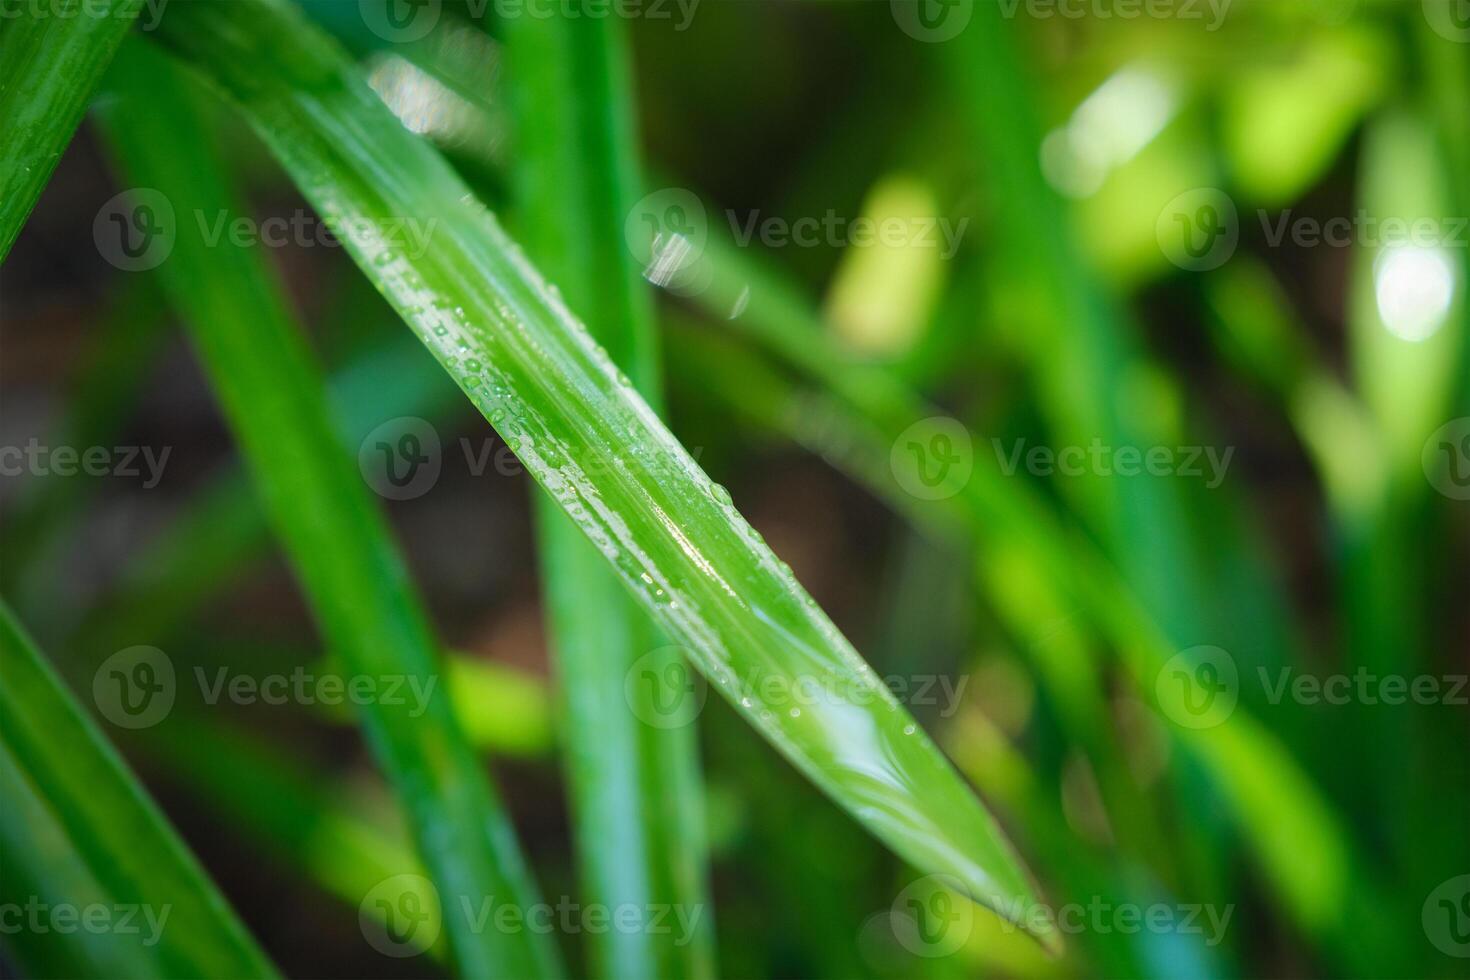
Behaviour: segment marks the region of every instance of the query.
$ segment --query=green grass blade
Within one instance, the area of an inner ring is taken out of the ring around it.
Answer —
[[[990,454],[976,452],[971,477],[956,495],[946,500],[919,500],[898,486],[889,467],[890,449],[912,423],[942,414],[883,369],[846,359],[826,335],[819,317],[785,278],[712,236],[702,258],[707,268],[687,273],[706,287],[695,298],[710,316],[747,335],[838,397],[831,410],[819,410],[817,401],[773,421],[869,487],[922,528],[956,527],[980,543],[1003,584],[1033,589],[1012,610],[1016,615],[1040,601],[1055,609],[1084,608],[1099,632],[1115,646],[1142,699],[1154,701],[1158,675],[1176,650],[1154,612],[1126,583],[1119,569],[1090,543],[1069,536],[1040,500],[1003,474]],[[1285,904],[1313,929],[1325,929],[1340,908],[1340,888],[1348,873],[1347,841],[1336,817],[1299,764],[1260,722],[1240,707],[1225,724],[1199,731],[1170,725],[1182,745],[1189,747],[1212,775]],[[1062,702],[1080,702],[1092,693],[1064,663],[1040,663]],[[744,312],[732,320],[725,315],[739,299]],[[779,396],[767,390],[766,400],[779,405]],[[1047,653],[1046,644],[1036,644],[1030,653]]]
[[[979,901],[1015,919],[1035,900],[1031,883],[999,829],[957,773],[768,548],[656,417],[438,154],[399,126],[332,43],[280,4],[252,1],[174,7],[164,28],[164,36],[246,107],[263,137],[365,270],[526,465],[613,565],[619,576],[725,697],[798,768],[893,849],[924,871],[950,873]],[[430,246],[415,257],[377,230],[406,217],[437,221]],[[821,695],[772,705],[774,687],[794,692],[799,684]]]
[[[539,550],[555,655],[564,695],[564,734],[582,874],[588,902],[703,910],[693,942],[670,934],[614,930],[590,938],[593,975],[634,979],[712,976],[714,959],[695,726],[654,727],[659,699],[679,698],[667,679],[689,669],[553,498],[536,495]],[[660,402],[651,293],[623,240],[623,222],[639,197],[623,24],[616,18],[592,18],[576,9],[546,18],[517,17],[505,23],[517,124],[513,195],[521,238],[538,267],[560,286],[563,297],[653,408]],[[625,683],[635,669],[661,687]]]
[[[211,247],[193,216],[239,211],[198,109],[186,98],[189,82],[152,49],[139,45],[119,54],[119,99],[107,107],[106,122],[113,146],[132,179],[170,194],[179,222],[174,249],[159,271],[187,320],[193,339],[330,649],[358,676],[404,678],[423,685],[442,671],[439,652],[380,514],[332,426],[322,383],[261,256],[222,240]],[[408,705],[375,702],[363,710],[363,728],[406,810],[422,858],[437,886],[456,963],[466,976],[547,976],[556,974],[555,951],[544,934],[477,928],[473,909],[489,896],[528,908],[538,900],[508,822],[445,697],[430,697],[426,713],[415,719]]]
[[[41,5],[19,5],[7,11],[0,39],[0,262],[4,261],[82,117],[88,99],[116,49],[142,9],[143,0],[59,0],[43,10]]]
[[[0,899],[24,909],[33,895],[52,908],[132,905],[140,923],[151,913],[161,924],[157,931],[29,929],[4,929],[5,941],[18,958],[38,975],[272,977],[276,972],[126,766],[45,663],[4,604],[0,602],[0,784],[6,804],[0,811]]]

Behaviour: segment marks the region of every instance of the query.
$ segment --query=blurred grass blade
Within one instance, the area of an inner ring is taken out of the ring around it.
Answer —
[[[290,874],[303,874],[357,915],[361,912],[381,917],[387,911],[377,903],[363,903],[363,897],[384,881],[406,875],[422,876],[423,869],[401,829],[370,818],[368,803],[354,786],[324,778],[299,758],[229,726],[211,724],[177,711],[163,725],[141,732],[147,751],[197,794],[220,822]],[[440,937],[427,951],[438,959],[447,954],[437,915],[442,911],[432,902],[420,902],[430,918],[424,922],[424,934]],[[422,884],[403,877],[405,888]]]
[[[141,928],[70,931],[8,927],[3,930],[7,947],[27,970],[38,976],[134,976],[271,977],[276,972],[126,766],[45,663],[4,604],[0,602],[0,793],[6,804],[0,811],[0,899],[13,909],[26,909],[34,897],[53,910],[131,907]],[[144,922],[157,922],[157,929],[141,927]]]
[[[173,251],[159,272],[190,327],[191,335],[331,651],[339,654],[352,674],[427,685],[442,672],[435,642],[381,517],[332,426],[323,386],[262,257],[224,239],[211,246],[197,217],[239,211],[199,109],[186,97],[189,81],[155,50],[138,43],[119,52],[117,82],[121,97],[108,105],[104,120],[114,149],[133,180],[168,193],[179,222]],[[538,899],[503,811],[441,690],[420,717],[410,704],[373,701],[361,713],[365,731],[407,812],[419,851],[438,889],[455,960],[465,976],[549,976],[557,973],[554,948],[543,933],[477,929],[473,908],[492,896],[529,909]]]
[[[1175,386],[1138,351],[1133,326],[1077,249],[1063,202],[1042,174],[1039,153],[1042,137],[1032,80],[1023,68],[1017,28],[997,6],[982,3],[961,42],[945,51],[954,86],[970,114],[1005,243],[1006,272],[1017,277],[1032,303],[1037,388],[1054,438],[1066,445],[1084,446],[1096,438],[1113,447],[1180,444]],[[1078,488],[1076,499],[1141,605],[1118,603],[1119,627],[1151,633],[1150,642],[1123,647],[1142,694],[1154,688],[1172,655],[1235,635],[1229,616],[1211,602],[1201,562],[1191,550],[1185,503],[1171,479],[1140,473],[1134,476],[1092,474],[1070,483]],[[1228,724],[1194,731],[1185,726],[1177,734],[1196,749],[1231,802],[1249,841],[1296,919],[1321,936],[1337,922],[1344,906],[1345,849],[1331,813],[1277,739],[1236,712]],[[1188,807],[1209,807],[1213,798],[1180,780],[1177,789]],[[1277,770],[1279,792],[1262,794],[1264,764]],[[1311,841],[1311,855],[1288,846],[1287,826],[1293,839]]]
[[[734,508],[726,491],[710,482],[485,210],[434,150],[402,129],[333,45],[288,8],[263,0],[173,7],[162,34],[247,107],[261,134],[356,259],[526,465],[618,571],[619,576],[725,697],[799,769],[903,857],[925,872],[950,874],[976,900],[1017,921],[1035,901],[1032,884],[999,829],[941,753]],[[384,231],[409,217],[437,223],[428,247],[415,255]]]
[[[672,680],[689,670],[577,527],[547,494],[537,494],[538,542],[555,656],[564,694],[564,737],[586,901],[705,910],[692,941],[647,931],[613,930],[591,938],[592,975],[644,980],[660,977],[708,977],[714,969],[695,725],[656,726],[659,705],[679,698]],[[595,18],[576,7],[549,17],[514,17],[505,23],[517,126],[513,195],[521,238],[538,267],[557,283],[566,302],[654,409],[660,401],[651,289],[643,281],[623,240],[623,224],[639,196],[623,24],[618,18]],[[628,682],[635,672],[657,686]]]
[[[131,555],[127,570],[72,632],[72,646],[86,657],[100,657],[135,635],[165,639],[205,602],[235,581],[249,564],[269,552],[269,528],[243,472],[231,466],[209,478],[172,517],[170,524]],[[330,377],[328,394],[334,420],[340,420],[339,439],[345,450],[355,452],[369,433],[397,417],[441,418],[461,396],[412,338],[394,335],[396,339],[355,357]]]
[[[78,366],[53,437],[54,445],[97,446],[112,444],[130,419],[130,411],[149,379],[169,332],[155,278],[142,274],[125,280],[94,342]],[[84,545],[85,511],[99,488],[96,481],[70,480],[39,472],[23,482],[3,530],[6,561],[0,571],[0,585],[35,634],[46,639],[74,620],[78,595],[56,588],[55,583],[65,578],[61,565],[70,550]]]
[[[7,5],[0,37],[0,264],[3,262],[80,121],[88,99],[116,49],[142,9],[143,0],[56,0],[48,5],[26,4]]]

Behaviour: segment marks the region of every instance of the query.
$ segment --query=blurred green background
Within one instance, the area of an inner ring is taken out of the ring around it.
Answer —
[[[733,977],[1470,976],[1470,357],[1465,290],[1470,264],[1470,5],[1458,0],[853,0],[652,0],[626,9],[648,193],[625,225],[630,249],[649,247],[643,228],[675,232],[688,254],[640,253],[658,298],[668,423],[993,807],[1039,884],[1068,949],[1051,959],[1021,933],[968,905],[931,932],[904,927],[910,899],[943,913],[921,881],[765,746],[718,697],[695,712],[705,776],[719,975]],[[127,271],[97,231],[122,185],[85,125],[0,274],[0,446],[136,446],[169,453],[156,479],[6,469],[0,483],[0,586],[85,701],[97,662],[137,643],[164,648],[178,671],[287,672],[320,656],[310,618],[272,541],[195,360],[165,312],[151,271]],[[307,233],[264,243],[330,371],[345,441],[383,501],[443,639],[460,654],[450,680],[548,896],[577,896],[526,476],[345,256]],[[205,703],[185,684],[169,717],[143,731],[107,728],[265,948],[289,976],[440,976],[438,959],[383,957],[358,929],[358,902],[384,877],[416,871],[401,825],[346,710]],[[492,207],[504,199],[513,160],[501,8],[305,1],[308,13],[345,43],[403,124],[436,142]],[[315,218],[245,125],[224,108],[218,114],[258,225]],[[383,480],[373,434],[405,417],[423,421],[439,441],[437,479],[401,500]]]

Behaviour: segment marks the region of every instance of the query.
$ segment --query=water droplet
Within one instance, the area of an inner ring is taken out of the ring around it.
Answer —
[[[709,491],[714,500],[723,506],[728,507],[732,505],[732,499],[728,490],[720,484],[712,482],[709,487]]]
[[[913,724],[909,724],[904,727],[903,732],[906,735],[911,735],[915,734],[916,730],[916,726]]]

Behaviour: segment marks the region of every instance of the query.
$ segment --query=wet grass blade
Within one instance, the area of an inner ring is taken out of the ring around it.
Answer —
[[[682,678],[689,667],[613,575],[603,558],[548,494],[537,495],[538,542],[555,656],[563,694],[563,733],[586,899],[612,907],[627,904],[703,910],[693,941],[676,943],[673,934],[616,930],[591,938],[592,975],[619,978],[706,977],[714,972],[701,795],[695,725],[656,726],[659,704],[676,702],[680,694],[669,678]],[[639,197],[625,36],[618,18],[592,18],[575,9],[546,18],[517,17],[505,23],[517,127],[513,199],[520,238],[539,268],[557,283],[568,305],[653,408],[660,402],[651,290],[641,278],[623,238],[623,222]]]
[[[712,235],[702,258],[705,268],[687,273],[705,286],[695,299],[711,317],[744,334],[819,384],[824,399],[809,399],[778,417],[769,408],[791,400],[769,386],[747,406],[871,488],[922,529],[957,529],[980,544],[982,571],[989,564],[994,599],[1002,613],[1012,612],[1018,635],[1028,635],[1020,615],[1040,602],[1062,613],[1081,607],[1116,649],[1141,698],[1157,705],[1160,675],[1178,648],[1169,640],[1157,616],[1126,583],[1119,569],[1089,542],[1069,535],[1040,499],[1003,474],[992,456],[977,451],[971,476],[955,495],[945,500],[921,500],[900,488],[890,467],[890,449],[915,422],[942,414],[884,369],[847,359],[826,335],[819,317],[787,279]],[[1344,829],[1308,776],[1273,733],[1241,707],[1224,724],[1199,730],[1170,724],[1170,729],[1214,778],[1283,902],[1314,930],[1331,926],[1350,861]],[[1085,718],[1092,687],[1078,677],[1088,667],[1050,659],[1037,663],[1061,704],[1076,703],[1078,717]],[[1066,656],[1068,651],[1042,642],[1028,647],[1030,653]],[[744,312],[732,320],[725,315],[738,300]],[[1017,605],[1007,603],[1006,589],[1019,589]]]
[[[21,5],[7,11],[0,39],[0,262],[3,262],[80,121],[88,99],[116,49],[141,10],[143,0],[60,0],[43,10],[37,5]]]
[[[1012,919],[1022,919],[1035,898],[1032,884],[998,827],[937,748],[733,507],[727,491],[711,483],[440,156],[401,128],[334,45],[288,8],[262,0],[172,7],[162,35],[247,108],[258,130],[357,261],[541,483],[600,550],[622,580],[736,708],[800,770],[894,850],[925,872],[950,874],[973,898]],[[435,222],[431,242],[416,256],[386,231],[410,219]],[[822,692],[800,701],[768,693],[773,690]]]
[[[89,717],[85,715],[22,631],[7,606],[0,602],[0,789],[7,804],[0,811],[0,899],[23,910],[34,896],[51,907],[131,906],[139,922],[151,919],[158,929],[121,930],[4,929],[5,943],[21,964],[38,976],[274,976],[275,971],[160,812]]]
[[[328,645],[355,676],[407,679],[424,686],[443,671],[438,649],[380,514],[332,426],[323,384],[262,257],[224,239],[211,245],[195,216],[239,212],[201,111],[188,98],[189,81],[154,49],[140,44],[121,52],[116,78],[121,98],[109,104],[105,118],[112,146],[133,180],[169,194],[178,220],[176,242],[159,272],[188,324],[197,349]],[[548,976],[557,974],[555,950],[544,934],[476,928],[472,908],[490,897],[529,909],[538,899],[503,811],[445,696],[435,696],[421,716],[406,704],[379,700],[363,707],[362,720],[368,739],[408,815],[415,842],[437,888],[456,963],[466,976]]]

